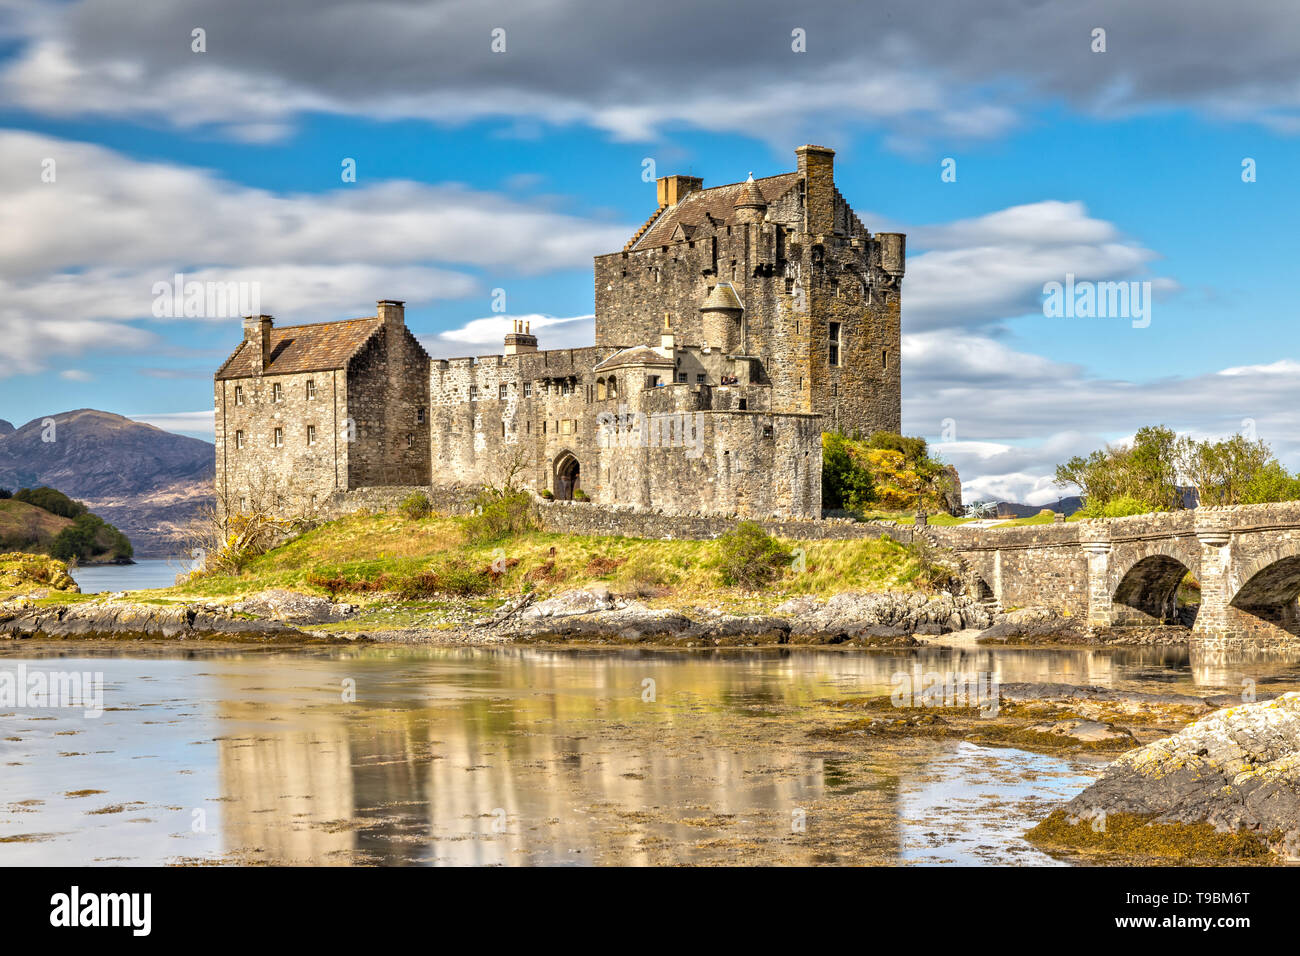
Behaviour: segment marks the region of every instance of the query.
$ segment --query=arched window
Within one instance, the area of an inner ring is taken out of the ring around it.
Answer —
[[[606,386],[605,379],[599,377],[596,382],[596,400],[599,401],[606,399]]]
[[[616,398],[618,395],[616,379],[611,376],[607,382],[607,396],[610,398]]]

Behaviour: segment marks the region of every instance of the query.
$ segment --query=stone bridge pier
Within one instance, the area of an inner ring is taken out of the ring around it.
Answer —
[[[931,529],[961,557],[971,591],[1004,608],[1045,605],[1099,627],[1185,623],[1193,616],[1193,646],[1223,650],[1300,649],[1300,501],[1271,504],[1224,507],[1037,526]],[[1185,583],[1193,605],[1180,607],[1178,594]],[[1194,606],[1196,585],[1199,589],[1199,606]]]

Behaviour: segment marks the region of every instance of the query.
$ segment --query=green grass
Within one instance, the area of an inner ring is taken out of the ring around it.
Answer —
[[[462,519],[436,516],[418,519],[387,513],[349,516],[325,524],[251,561],[242,574],[203,576],[182,585],[145,593],[155,600],[233,598],[276,586],[320,595],[332,593],[364,604],[376,600],[377,589],[396,591],[425,572],[454,563],[491,578],[486,597],[498,598],[530,588],[545,594],[601,582],[615,592],[636,595],[652,603],[703,601],[754,608],[772,606],[793,595],[827,595],[848,590],[920,590],[924,571],[905,548],[888,538],[783,543],[788,550],[803,548],[802,569],[787,568],[757,595],[721,585],[719,563],[721,548],[717,541],[653,540],[616,536],[582,536],[533,531],[483,545],[466,540]]]

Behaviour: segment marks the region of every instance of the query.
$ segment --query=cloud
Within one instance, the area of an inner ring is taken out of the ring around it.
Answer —
[[[502,353],[505,335],[512,331],[516,321],[523,321],[539,340],[538,347],[542,349],[580,348],[594,345],[594,315],[560,318],[537,314],[522,315],[501,315],[474,319],[460,327],[420,339],[433,358],[466,357]]]
[[[154,317],[155,289],[183,273],[186,282],[241,283],[257,309],[297,323],[371,313],[377,298],[401,298],[413,305],[482,293],[484,271],[500,278],[589,266],[593,255],[620,247],[634,228],[559,212],[536,203],[455,185],[389,181],[314,194],[284,194],[236,185],[203,170],[135,160],[103,147],[24,132],[0,130],[0,167],[12,172],[0,181],[0,331],[7,335],[0,376],[45,370],[53,359],[99,349],[136,351],[157,346],[159,337],[130,323]],[[230,321],[246,309],[232,305],[188,320]],[[53,161],[54,182],[42,181],[47,159]]]
[[[977,328],[1029,313],[1042,314],[1044,283],[1065,281],[1067,274],[1093,282],[1142,279],[1153,281],[1153,291],[1165,295],[1179,288],[1173,280],[1151,277],[1149,267],[1159,254],[1123,236],[1114,224],[1090,216],[1083,202],[1050,200],[1011,207],[982,216],[939,225],[889,227],[908,233],[909,246],[926,250],[908,258],[905,286],[905,327],[917,332],[953,327]]]
[[[357,4],[349,0],[199,0],[179,6],[116,0],[17,4],[5,0],[0,30],[22,46],[0,79],[0,95],[23,108],[52,116],[144,117],[187,129],[215,127],[240,140],[262,141],[284,135],[307,112],[462,123],[488,117],[518,124],[587,124],[623,139],[652,139],[677,125],[768,137],[783,144],[846,124],[876,124],[902,147],[933,137],[973,139],[1003,134],[1034,108],[1063,102],[1084,113],[1109,117],[1185,108],[1292,133],[1300,129],[1300,9],[1281,0],[1236,7],[1206,0],[1106,0],[1086,5],[1027,5],[1021,0],[985,0],[976,12],[963,0],[894,7],[886,17],[869,5],[839,3],[794,9],[776,0],[749,0],[744,15],[686,0],[634,5],[568,0],[536,4],[459,0],[433,4]],[[1092,52],[1092,30],[1102,24],[1108,33],[1106,53]],[[206,52],[191,51],[191,30],[206,29]],[[492,51],[492,30],[504,29],[505,49]],[[805,52],[794,52],[794,30],[802,31]]]
[[[183,412],[169,412],[127,416],[132,419],[168,431],[183,433],[201,437],[211,441],[214,433],[214,410]]]

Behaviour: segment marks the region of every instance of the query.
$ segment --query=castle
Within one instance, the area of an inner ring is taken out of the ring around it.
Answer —
[[[900,294],[906,238],[898,233],[870,234],[834,185],[833,150],[809,144],[798,148],[795,171],[706,189],[699,178],[677,175],[657,179],[658,206],[622,250],[595,258],[595,344],[584,348],[542,350],[530,328],[517,322],[496,356],[433,360],[405,325],[402,301],[381,300],[373,317],[278,328],[269,315],[244,318],[244,339],[215,374],[216,478],[219,508],[230,511],[258,508],[286,515],[314,511],[346,500],[361,489],[415,487],[438,491],[502,481],[507,474],[541,494],[674,512],[803,518],[821,517],[821,432],[867,433],[900,430]]]

